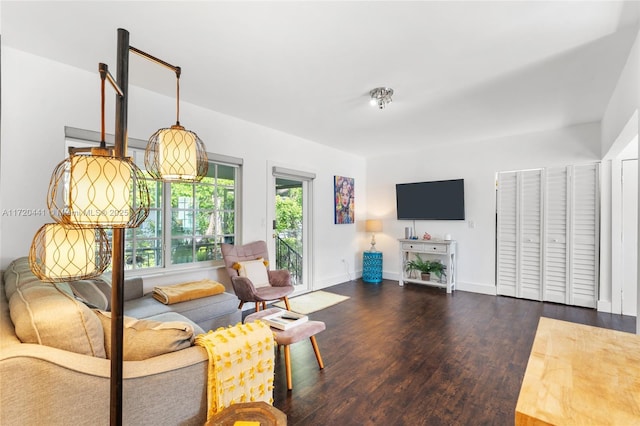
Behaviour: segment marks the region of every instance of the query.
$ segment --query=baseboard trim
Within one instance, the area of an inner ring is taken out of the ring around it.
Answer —
[[[612,302],[610,301],[602,300],[598,300],[597,303],[597,311],[600,312],[611,313],[612,311]]]
[[[496,286],[492,285],[474,283],[462,282],[456,282],[456,290],[496,296],[497,294]]]

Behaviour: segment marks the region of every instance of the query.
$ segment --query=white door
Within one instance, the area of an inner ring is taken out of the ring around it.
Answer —
[[[535,300],[542,300],[542,176],[542,170],[529,170],[521,172],[520,211],[521,221],[520,232],[521,236],[520,247],[521,256],[520,265],[520,290],[518,297]]]
[[[545,266],[543,279],[544,283],[543,300],[564,304],[568,303],[568,295],[567,288],[569,265],[569,257],[567,239],[567,226],[570,221],[568,203],[568,184],[569,180],[566,166],[559,168],[550,168],[546,170],[545,197],[545,253],[544,262]]]
[[[622,161],[622,257],[623,268],[622,299],[622,315],[637,316],[637,252],[638,200],[638,161],[637,160],[626,160]]]
[[[272,186],[273,202],[269,212],[270,250],[272,261],[275,261],[275,269],[286,269],[290,271],[292,283],[295,287],[294,294],[300,294],[312,290],[312,243],[312,205],[313,181],[315,174],[278,167],[272,167]]]
[[[517,250],[518,242],[518,210],[517,206],[518,202],[518,180],[516,172],[504,172],[497,175],[497,259],[496,272],[497,293],[501,295],[516,297],[516,287],[518,279],[518,254]]]
[[[599,268],[599,168],[599,163],[590,165],[570,166],[571,173],[570,200],[571,219],[569,230],[570,245],[569,296],[568,303],[572,305],[595,308],[597,299]]]
[[[589,307],[595,307],[597,295],[599,256],[599,164],[499,173],[497,199],[497,294]]]
[[[506,172],[498,174],[498,185],[497,206],[498,210],[497,223],[498,254],[497,259],[497,290],[498,294],[536,300],[541,300],[542,264],[541,240],[542,222],[542,191],[541,187],[542,177],[542,169],[514,172]]]

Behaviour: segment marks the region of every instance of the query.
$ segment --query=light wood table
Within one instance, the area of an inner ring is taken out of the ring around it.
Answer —
[[[541,318],[538,327],[517,403],[515,417],[515,425],[565,425],[569,424],[592,425],[640,425],[640,336],[628,333],[545,318]]]

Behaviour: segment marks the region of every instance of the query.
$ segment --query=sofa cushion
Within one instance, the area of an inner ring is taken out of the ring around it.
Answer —
[[[43,283],[32,273],[27,257],[22,257],[12,261],[5,271],[4,276],[5,294],[7,299],[9,301],[19,286],[38,285]]]
[[[194,335],[206,333],[198,324],[186,317],[178,313],[174,312],[168,312],[166,313],[160,314],[152,316],[145,319],[149,320],[163,322],[185,322],[191,325],[194,331]]]
[[[100,279],[90,279],[86,280],[81,280],[73,281],[69,283],[75,295],[89,306],[89,307],[104,310],[110,310],[111,290],[111,285]]]
[[[123,361],[138,361],[187,348],[193,344],[195,335],[193,326],[188,321],[175,321],[163,322],[151,320],[142,320],[125,316],[124,320],[123,349]],[[101,320],[104,332],[105,348],[109,359],[111,352],[111,312],[95,310],[96,315]]]
[[[171,305],[165,305],[154,299],[150,293],[138,299],[125,302],[124,311],[125,315],[143,319],[156,315],[168,312],[177,312],[187,317],[199,325],[207,331],[213,328],[213,324],[215,318],[238,313],[238,300],[236,296],[227,292],[216,295],[192,300]],[[228,321],[221,325],[229,325]]]
[[[70,282],[69,285],[75,295],[88,306],[93,309],[95,308],[107,311],[111,310],[112,284],[112,280],[110,274],[103,274],[100,277],[86,280],[79,280]],[[124,301],[133,300],[143,296],[143,281],[141,277],[133,277],[131,278],[125,278],[123,285],[123,297]]]
[[[64,285],[42,283],[38,285],[18,286],[9,301],[10,315],[15,328],[16,335],[24,343],[35,343],[87,355],[104,358],[106,357],[104,345],[104,334],[101,323],[94,313],[85,305],[63,290]]]
[[[124,301],[132,300],[144,296],[143,287],[143,281],[142,277],[129,277],[125,279],[123,285],[123,297]],[[102,282],[107,286],[105,287],[99,286],[101,290],[105,291],[105,293],[109,299],[111,298],[112,278],[111,273],[107,274],[104,274],[99,277],[100,282]]]

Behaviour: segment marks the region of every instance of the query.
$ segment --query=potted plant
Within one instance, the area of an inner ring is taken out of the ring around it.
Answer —
[[[441,282],[443,282],[441,277],[446,276],[445,268],[446,270],[446,265],[442,263],[438,260],[434,261],[430,261],[430,272],[435,274]]]
[[[444,273],[445,265],[438,261],[433,261],[422,259],[418,253],[414,259],[407,261],[406,265],[406,269],[408,272],[413,271],[419,271],[421,274],[421,279],[425,281],[429,281],[431,279],[430,274],[433,272],[439,279]]]
[[[429,260],[422,259],[418,253],[415,258],[407,262],[407,271],[418,271],[420,274],[420,278],[425,281],[430,281],[431,263]]]

